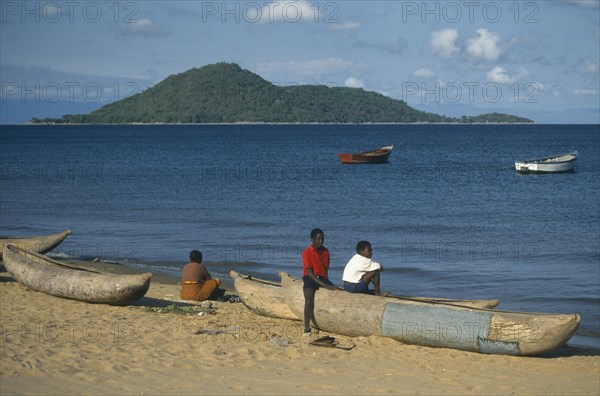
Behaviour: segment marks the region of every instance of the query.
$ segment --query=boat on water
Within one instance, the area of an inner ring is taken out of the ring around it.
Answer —
[[[387,163],[390,155],[393,149],[393,145],[389,145],[391,146],[386,146],[373,150],[352,154],[338,154],[339,160],[344,164],[362,164],[383,163]]]
[[[379,336],[390,337],[405,343],[434,347],[442,347],[491,354],[522,355],[537,355],[549,352],[565,344],[578,328],[580,321],[580,316],[576,314],[552,314],[515,312],[463,307],[455,305],[404,299],[391,300],[377,296],[334,291],[321,288],[316,294],[314,312],[317,325],[324,331],[350,336]],[[281,272],[281,281],[284,298],[290,309],[297,315],[301,315],[304,309],[303,282]]]
[[[577,157],[577,152],[572,152],[563,154],[539,158],[520,161],[516,161],[515,164],[516,171],[523,173],[552,173],[569,172],[573,171]]]
[[[63,232],[54,234],[28,237],[0,237],[0,261],[2,258],[2,253],[5,247],[9,244],[16,246],[31,252],[44,254],[52,250],[65,240],[64,239],[72,233],[71,229]]]
[[[234,271],[230,271],[230,275],[234,282],[234,286],[238,295],[245,306],[259,315],[278,318],[298,320],[304,316],[299,317],[291,311],[284,299],[281,284],[257,278]],[[426,301],[457,305],[468,307],[488,308],[490,309],[495,307],[501,302],[498,300],[469,300],[421,297],[407,297],[389,296],[384,298],[392,301],[399,298],[409,299],[417,301]]]
[[[4,249],[3,255],[5,268],[13,278],[32,290],[43,292],[54,296],[92,303],[98,303],[116,305],[122,305],[138,300],[144,296],[150,285],[152,273],[121,275],[99,272],[72,266],[36,253],[29,252],[16,246],[8,244]]]

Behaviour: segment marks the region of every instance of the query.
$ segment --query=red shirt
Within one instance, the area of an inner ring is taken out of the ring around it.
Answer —
[[[315,250],[313,246],[309,245],[302,253],[303,269],[303,276],[308,276],[308,269],[311,267],[315,276],[320,276],[325,279],[328,279],[328,270],[330,262],[330,255],[328,249],[324,247],[320,247],[319,251]]]

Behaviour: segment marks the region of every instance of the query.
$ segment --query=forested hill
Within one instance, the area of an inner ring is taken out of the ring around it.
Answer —
[[[143,92],[105,106],[88,114],[80,115],[66,115],[59,119],[32,119],[30,123],[116,123],[120,124],[137,123],[341,123],[531,123],[531,120],[509,115],[496,113],[471,117],[453,118],[413,109],[403,101],[393,99],[377,93],[357,88],[333,87],[322,85],[277,86],[236,64],[217,63],[170,76]]]

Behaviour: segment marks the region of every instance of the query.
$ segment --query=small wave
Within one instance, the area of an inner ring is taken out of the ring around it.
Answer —
[[[600,330],[598,329],[595,330],[590,328],[581,328],[577,330],[576,335],[578,336],[587,337],[595,339],[597,343],[600,343]],[[600,349],[600,344],[599,347]]]
[[[133,262],[128,262],[124,265],[145,271],[159,273],[167,275],[180,276],[181,274],[181,266],[176,266],[171,263],[165,264],[155,263]]]
[[[62,252],[50,252],[52,253],[48,253],[47,256],[54,259],[65,260],[74,260],[78,259],[78,258],[72,255]]]

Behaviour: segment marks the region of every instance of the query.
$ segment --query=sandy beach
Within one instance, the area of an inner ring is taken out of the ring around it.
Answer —
[[[511,357],[415,346],[380,337],[346,337],[333,334],[342,345],[356,345],[351,351],[309,345],[310,337],[303,337],[301,322],[262,317],[251,313],[242,303],[212,302],[212,308],[177,301],[180,289],[176,279],[162,276],[155,277],[146,296],[131,306],[96,305],[58,298],[30,290],[18,283],[0,266],[0,292],[1,310],[0,395],[81,394],[87,395],[218,394],[477,394],[597,395],[600,391],[600,357],[597,352],[568,346],[544,357]],[[119,272],[132,271],[126,267],[97,263],[81,264]]]

